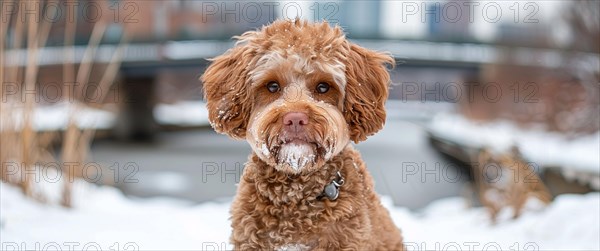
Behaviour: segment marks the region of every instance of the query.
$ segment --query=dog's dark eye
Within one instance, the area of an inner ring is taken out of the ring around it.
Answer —
[[[278,83],[274,81],[270,81],[272,82],[269,82],[266,86],[269,91],[269,92],[274,93],[279,91],[280,89],[280,87]]]
[[[316,87],[316,91],[319,93],[325,93],[330,89],[330,85],[329,84],[324,82],[320,82]]]

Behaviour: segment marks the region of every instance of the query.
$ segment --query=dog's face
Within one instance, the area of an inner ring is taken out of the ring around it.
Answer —
[[[388,93],[389,74],[384,64],[393,64],[393,59],[387,55],[368,50],[348,42],[339,27],[331,27],[326,23],[311,24],[304,21],[278,21],[257,31],[247,32],[240,36],[236,46],[214,60],[202,77],[211,124],[217,131],[238,139],[246,139],[256,154],[265,162],[281,171],[292,173],[314,170],[339,153],[350,141],[359,142],[381,129],[385,121],[384,103]]]

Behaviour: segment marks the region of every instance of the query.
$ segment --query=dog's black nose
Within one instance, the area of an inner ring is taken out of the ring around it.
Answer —
[[[306,113],[300,112],[290,112],[286,114],[285,114],[283,118],[283,122],[287,130],[291,128],[292,132],[296,132],[300,131],[302,127],[308,124],[308,116]]]

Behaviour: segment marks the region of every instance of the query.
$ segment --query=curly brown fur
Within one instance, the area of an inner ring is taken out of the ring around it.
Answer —
[[[215,58],[202,77],[210,120],[216,131],[238,139],[246,139],[254,151],[245,168],[231,212],[233,232],[231,239],[237,250],[268,250],[290,248],[304,250],[402,250],[403,246],[401,234],[380,202],[374,190],[373,182],[358,154],[349,144],[362,141],[382,128],[385,121],[384,103],[388,95],[389,75],[385,65],[392,65],[394,61],[389,55],[369,50],[348,42],[341,29],[325,23],[312,23],[297,20],[293,21],[277,21],[257,31],[251,31],[239,36],[236,46],[220,56]],[[335,179],[338,170],[346,180],[336,201],[319,197],[326,185]]]
[[[251,156],[245,168],[243,178],[240,183],[236,200],[232,206],[232,225],[234,229],[231,239],[238,249],[247,250],[265,250],[298,244],[305,245],[307,249],[322,250],[402,250],[403,246],[400,232],[393,223],[387,211],[381,204],[373,188],[373,181],[358,153],[350,146],[320,168],[309,175],[289,175],[271,168],[255,155]],[[334,201],[317,199],[324,186],[336,177],[337,170],[345,177],[345,185],[341,186],[339,198]]]

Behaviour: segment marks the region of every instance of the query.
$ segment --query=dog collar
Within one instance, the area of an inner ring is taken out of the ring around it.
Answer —
[[[337,177],[328,184],[325,187],[323,191],[318,197],[318,199],[320,199],[326,196],[329,200],[333,201],[337,199],[339,195],[339,187],[341,187],[345,182],[344,178],[343,177],[339,171],[337,171],[336,174]]]

